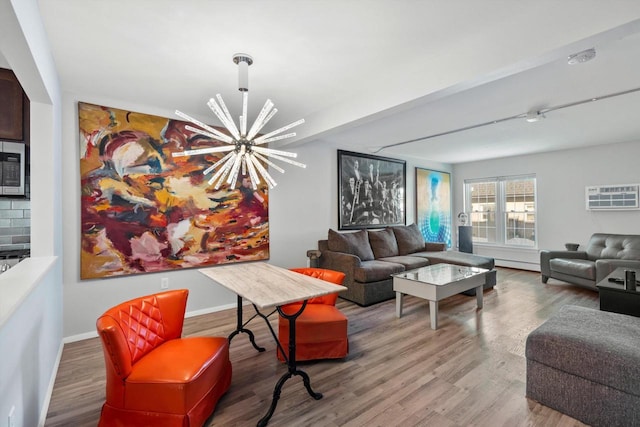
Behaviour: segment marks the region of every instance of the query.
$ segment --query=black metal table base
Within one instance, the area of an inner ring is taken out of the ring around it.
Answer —
[[[243,323],[242,296],[237,296],[237,325],[236,330],[231,333],[228,338],[229,343],[233,337],[240,333],[245,333],[249,335],[250,342],[256,350],[260,352],[264,352],[265,348],[257,345],[255,341],[255,337],[252,331],[244,327],[256,316],[251,317],[246,323]]]
[[[268,317],[261,313],[255,305],[253,305],[256,312],[248,321],[243,323],[242,312],[242,297],[238,296],[237,319],[237,329],[228,336],[229,342],[236,335],[240,333],[247,333],[252,344],[260,353],[266,350],[256,344],[253,332],[244,327],[253,319],[258,316],[264,319],[276,343],[278,348],[284,356],[287,364],[287,372],[283,374],[276,384],[274,390],[271,404],[268,411],[263,418],[258,421],[257,426],[262,427],[266,426],[276,409],[281,393],[283,387],[286,381],[296,375],[302,377],[303,382],[306,389],[310,396],[319,401],[323,396],[321,393],[314,392],[311,387],[309,374],[297,368],[296,363],[296,330],[295,326],[296,320],[306,307],[307,301],[305,300],[300,309],[295,313],[291,315],[284,313],[280,307],[277,308],[278,313],[289,321],[289,344],[288,353],[285,352],[281,345],[273,328],[268,320]]]

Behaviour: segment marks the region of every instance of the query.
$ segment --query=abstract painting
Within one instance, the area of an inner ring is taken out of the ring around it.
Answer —
[[[261,185],[254,191],[248,177],[240,176],[235,189],[226,184],[217,190],[210,186],[202,171],[223,156],[218,153],[173,158],[172,153],[186,150],[217,146],[221,143],[185,129],[187,122],[80,102],[78,106],[79,126],[81,195],[81,279],[92,279],[208,266],[220,264],[269,259],[269,245],[268,188]]]
[[[339,230],[349,229],[380,228],[392,225],[405,225],[405,173],[406,163],[400,160],[346,151],[338,150],[338,182],[339,204]]]
[[[447,244],[447,247],[451,247],[451,182],[449,173],[420,168],[416,168],[416,212],[417,224],[426,242],[443,242]]]

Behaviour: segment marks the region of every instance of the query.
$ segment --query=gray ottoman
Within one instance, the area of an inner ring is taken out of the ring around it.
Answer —
[[[592,426],[640,426],[640,318],[576,306],[564,306],[540,326],[529,334],[526,341],[526,396]]]

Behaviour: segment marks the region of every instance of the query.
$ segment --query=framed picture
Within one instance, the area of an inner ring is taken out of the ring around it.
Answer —
[[[173,157],[173,152],[217,146],[221,143],[186,129],[187,122],[141,113],[79,102],[78,107],[79,121],[81,212],[81,245],[80,276],[81,280],[194,268],[222,264],[269,259],[269,238],[268,191],[264,185],[253,191],[247,177],[239,176],[236,186],[225,184],[217,189],[210,185],[202,171],[222,157],[220,153],[183,157]]]
[[[445,242],[451,248],[451,181],[449,173],[420,168],[416,167],[416,222],[426,242]]]
[[[406,165],[405,161],[358,153],[338,150],[338,186],[339,230],[370,228],[380,228],[385,226],[405,224],[405,185]]]

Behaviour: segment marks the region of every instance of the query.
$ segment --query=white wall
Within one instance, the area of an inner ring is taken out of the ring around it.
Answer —
[[[640,210],[624,211],[593,211],[585,209],[585,187],[592,185],[640,183],[640,142],[622,143],[570,150],[468,163],[455,165],[453,169],[454,195],[454,212],[463,211],[463,187],[465,179],[526,174],[535,174],[537,179],[537,226],[538,248],[531,250],[511,250],[497,247],[474,245],[474,252],[495,257],[497,262],[507,266],[514,262],[526,263],[512,265],[523,268],[539,269],[539,249],[563,249],[566,242],[580,243],[583,249],[591,235],[596,232],[631,234],[640,234]]]

